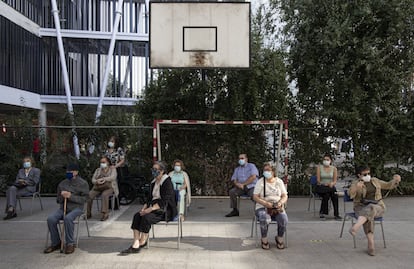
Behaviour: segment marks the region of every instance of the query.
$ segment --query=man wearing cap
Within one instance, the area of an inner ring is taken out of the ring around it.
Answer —
[[[51,240],[52,244],[44,250],[44,253],[50,253],[56,250],[59,250],[61,245],[61,240],[58,229],[59,221],[64,220],[65,250],[65,254],[70,254],[74,252],[75,248],[75,243],[73,235],[74,233],[74,220],[83,213],[85,203],[86,203],[89,192],[89,184],[79,176],[79,166],[76,164],[68,164],[66,171],[66,179],[60,182],[57,188],[57,203],[61,205],[58,210],[52,214],[48,216],[47,221],[48,228],[51,235]],[[66,214],[64,218],[64,201],[66,197]]]

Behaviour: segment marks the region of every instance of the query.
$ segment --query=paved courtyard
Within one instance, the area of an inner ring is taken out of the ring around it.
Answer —
[[[386,199],[387,209],[384,225],[387,248],[383,248],[380,227],[376,227],[376,242],[377,256],[371,257],[366,254],[366,240],[361,230],[357,236],[357,248],[353,248],[352,238],[348,232],[350,221],[346,222],[343,239],[338,237],[342,223],[329,218],[323,221],[311,211],[307,211],[308,197],[290,197],[287,210],[289,218],[288,233],[288,249],[278,250],[271,239],[271,250],[267,251],[255,246],[255,240],[251,237],[252,203],[246,199],[241,201],[240,217],[227,218],[223,216],[229,212],[229,201],[227,197],[209,198],[195,198],[183,227],[183,236],[179,250],[176,243],[177,225],[157,225],[155,229],[156,238],[151,240],[150,249],[144,249],[138,254],[126,256],[118,256],[119,251],[130,246],[132,234],[130,224],[133,214],[140,208],[140,204],[132,204],[114,212],[108,221],[104,222],[99,221],[100,215],[93,206],[95,213],[89,221],[91,237],[87,236],[84,222],[81,222],[79,247],[74,254],[67,255],[56,252],[49,254],[43,254],[47,232],[46,217],[57,208],[54,197],[43,197],[44,211],[40,210],[39,203],[35,201],[32,215],[30,215],[30,200],[22,201],[23,211],[18,210],[18,218],[6,221],[0,220],[0,268],[29,269],[44,268],[225,268],[249,269],[256,268],[264,269],[269,268],[362,268],[367,269],[414,268],[414,197],[392,197]],[[5,198],[0,196],[0,208],[5,208]],[[270,228],[271,238],[275,236],[275,226]],[[344,205],[340,202],[340,211]]]

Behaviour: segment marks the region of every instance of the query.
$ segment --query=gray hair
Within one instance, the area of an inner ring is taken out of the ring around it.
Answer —
[[[166,167],[167,167],[165,163],[161,161],[155,161],[154,164],[157,164],[164,173],[167,172]]]

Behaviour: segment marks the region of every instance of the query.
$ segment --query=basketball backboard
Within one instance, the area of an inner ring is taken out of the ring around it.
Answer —
[[[250,2],[150,2],[150,29],[149,33],[150,53],[150,68],[250,68]]]

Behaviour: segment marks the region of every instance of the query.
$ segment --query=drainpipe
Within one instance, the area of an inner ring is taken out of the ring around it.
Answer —
[[[73,107],[71,99],[71,94],[67,68],[64,49],[63,44],[60,25],[59,12],[57,6],[56,0],[51,0],[52,10],[52,14],[53,14],[56,31],[56,36],[57,40],[61,66],[67,102],[68,111],[71,119],[72,127],[72,132],[73,144],[76,158],[79,159],[80,157],[80,153],[77,135],[75,128],[75,124]]]
[[[102,113],[103,99],[104,99],[108,82],[109,75],[112,58],[113,53],[117,34],[120,20],[122,13],[123,4],[123,0],[119,0],[118,3],[117,8],[115,12],[116,14],[112,31],[112,34],[110,42],[106,64],[104,76],[101,88],[98,105],[97,108],[95,120],[95,123],[98,123],[100,117]]]

